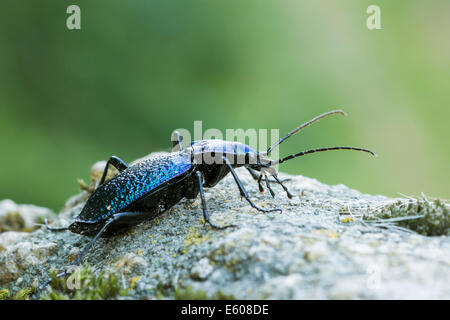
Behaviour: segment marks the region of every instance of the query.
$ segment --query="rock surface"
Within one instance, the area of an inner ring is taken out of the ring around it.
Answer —
[[[285,184],[296,196],[289,200],[280,185],[272,186],[277,194],[274,200],[268,192],[260,194],[256,183],[245,170],[238,169],[238,173],[255,203],[266,208],[282,207],[283,212],[261,213],[252,208],[240,196],[230,174],[214,188],[206,190],[206,197],[212,221],[219,225],[233,224],[237,227],[215,231],[203,223],[200,199],[183,201],[154,220],[142,223],[123,235],[100,239],[87,255],[85,261],[97,274],[103,271],[119,275],[123,286],[132,288],[126,297],[136,299],[157,297],[180,298],[206,297],[219,297],[245,299],[450,299],[450,239],[448,233],[436,236],[422,235],[398,225],[395,219],[375,222],[361,219],[397,202],[413,202],[417,200],[402,200],[364,194],[341,185],[330,186],[302,176],[294,176]],[[0,233],[0,286],[14,292],[43,282],[48,278],[50,269],[61,271],[70,265],[90,239],[70,232],[51,232],[42,228],[29,234],[15,233]],[[81,209],[88,196],[87,190],[69,200],[55,225],[66,225]],[[448,206],[444,203],[440,208],[440,230],[448,230]],[[410,216],[420,216],[420,212],[411,212]]]
[[[55,218],[55,214],[49,209],[27,204],[20,205],[9,199],[0,201],[0,232],[11,231],[23,231],[28,232],[36,229],[39,223],[43,223],[45,218],[51,219]]]

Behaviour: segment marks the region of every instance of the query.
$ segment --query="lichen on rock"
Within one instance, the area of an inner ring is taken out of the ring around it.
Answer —
[[[52,242],[35,244],[29,241],[23,241],[7,247],[0,255],[0,284],[4,284],[16,280],[26,270],[31,267],[36,267],[47,261],[47,256],[50,256],[55,250],[56,244]]]
[[[284,184],[297,196],[289,200],[280,186],[273,185],[277,197],[259,193],[258,186],[245,170],[236,170],[254,202],[267,208],[281,207],[283,212],[261,213],[252,208],[240,196],[232,177],[228,176],[213,188],[206,190],[206,198],[211,218],[216,224],[235,224],[234,228],[215,230],[203,224],[200,200],[184,200],[155,219],[143,223],[118,236],[100,239],[86,256],[84,263],[86,277],[112,280],[100,283],[102,294],[96,295],[91,291],[99,286],[71,290],[61,286],[68,282],[68,277],[61,279],[42,294],[47,298],[88,299],[224,298],[249,299],[392,299],[422,298],[450,299],[450,243],[448,231],[448,204],[440,200],[415,199],[394,199],[364,194],[343,185],[330,186],[302,176],[279,175],[292,178]],[[51,232],[42,227],[30,233],[0,233],[0,290],[0,294],[13,299],[22,290],[33,290],[53,273],[65,270],[91,239],[69,232]],[[67,202],[58,218],[52,217],[55,225],[66,225],[80,212],[90,192],[85,190]]]
[[[450,235],[450,204],[440,199],[429,200],[425,195],[416,198],[400,199],[379,207],[372,211],[364,215],[364,219],[368,221],[377,223],[381,225],[389,223],[394,223],[398,225],[409,229],[421,234],[429,236]]]
[[[51,219],[55,217],[55,214],[49,209],[32,205],[24,204],[20,205],[9,199],[0,201],[0,232],[11,231],[31,232],[39,227],[39,224],[43,223],[45,218]]]

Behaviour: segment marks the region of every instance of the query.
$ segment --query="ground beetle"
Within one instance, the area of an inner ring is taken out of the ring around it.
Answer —
[[[277,176],[274,166],[288,160],[311,153],[341,149],[363,151],[376,155],[368,149],[353,147],[327,147],[300,152],[278,160],[272,160],[267,157],[274,148],[291,136],[312,123],[332,114],[346,114],[340,110],[334,110],[318,116],[296,128],[273,145],[265,152],[259,152],[239,142],[216,140],[206,140],[194,141],[188,148],[183,148],[181,138],[176,131],[173,140],[174,151],[165,155],[150,157],[129,166],[115,155],[108,160],[101,179],[97,187],[74,222],[65,228],[52,228],[46,223],[47,228],[54,231],[69,230],[75,233],[93,237],[74,262],[72,266],[56,276],[61,277],[68,275],[74,266],[79,265],[86,254],[99,237],[120,233],[131,227],[156,216],[175,205],[183,198],[194,199],[200,194],[202,203],[204,220],[217,230],[231,226],[218,226],[211,222],[208,213],[203,187],[212,188],[230,172],[235,180],[241,194],[254,209],[263,212],[281,211],[281,209],[263,209],[253,203],[234,169],[238,167],[245,167],[257,182],[260,192],[264,191],[262,178],[273,197],[275,195],[269,183],[274,182],[282,186],[289,198],[293,197],[281,180]],[[120,174],[105,182],[110,164],[118,169]],[[37,298],[50,281],[50,278],[38,289]]]

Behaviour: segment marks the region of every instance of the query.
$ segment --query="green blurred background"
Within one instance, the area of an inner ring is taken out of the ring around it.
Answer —
[[[280,128],[280,135],[320,113],[341,107],[350,115],[346,118],[335,116],[311,127],[282,145],[279,154],[285,155],[311,147],[338,145],[366,146],[380,155],[375,159],[359,153],[333,152],[308,156],[288,162],[281,170],[313,177],[330,184],[342,183],[368,193],[389,195],[425,193],[446,198],[450,196],[449,146],[450,88],[450,1],[392,1],[382,0],[360,1],[279,1],[209,1],[132,0],[126,1],[18,1],[2,0],[0,7],[0,199],[11,198],[20,203],[33,203],[59,210],[67,197],[78,191],[77,177],[88,180],[90,167],[96,161],[116,155],[128,162],[152,151],[170,150],[170,134],[174,128],[193,129],[193,120],[203,120],[203,128]],[[66,29],[66,7],[74,3],[81,7],[81,31]],[[366,9],[371,3],[381,6],[382,30],[368,30]]]

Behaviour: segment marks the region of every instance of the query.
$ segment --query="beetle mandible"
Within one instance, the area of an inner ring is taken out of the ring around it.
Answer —
[[[79,265],[86,254],[99,237],[120,233],[146,220],[153,218],[172,207],[184,198],[194,199],[200,194],[202,204],[204,221],[209,223],[214,229],[223,229],[231,226],[218,226],[210,220],[203,188],[212,188],[229,173],[231,173],[242,197],[255,209],[262,212],[282,211],[280,208],[264,209],[253,203],[235,171],[239,167],[245,167],[257,182],[260,192],[264,191],[262,178],[273,197],[275,195],[269,183],[277,183],[283,188],[289,198],[294,197],[278,177],[274,165],[280,164],[288,160],[308,154],[332,150],[353,150],[367,152],[375,156],[372,151],[364,148],[339,146],[314,149],[297,153],[278,160],[272,160],[267,157],[272,150],[284,141],[307,126],[327,116],[334,114],[346,114],[341,110],[334,110],[318,116],[294,129],[274,144],[265,152],[260,152],[240,142],[217,140],[203,140],[195,141],[188,147],[183,147],[180,135],[176,132],[173,141],[174,151],[166,155],[161,155],[147,158],[130,166],[114,155],[108,160],[99,184],[87,201],[80,213],[68,227],[60,228],[49,227],[46,220],[47,229],[54,231],[70,230],[75,233],[93,237],[76,259],[70,268],[56,276],[59,278],[70,274],[74,267]],[[105,182],[109,166],[117,167],[119,174]],[[37,298],[51,280],[50,278],[37,290]]]

